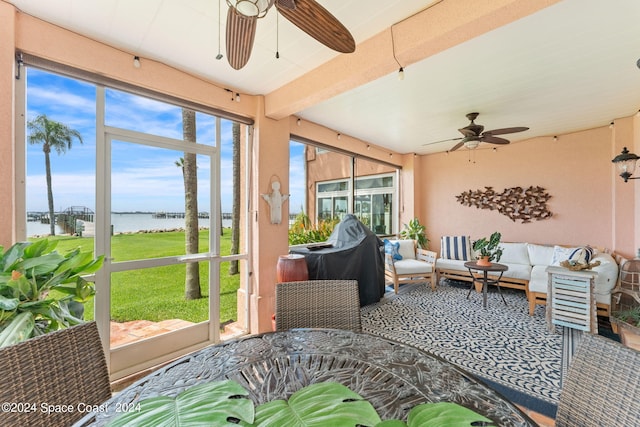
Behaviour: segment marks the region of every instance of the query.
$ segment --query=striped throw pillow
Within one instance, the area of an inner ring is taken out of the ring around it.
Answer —
[[[579,264],[589,264],[593,256],[593,249],[588,246],[583,247],[579,247],[573,250],[569,257],[569,261],[574,261]]]
[[[443,236],[441,239],[441,257],[445,259],[469,261],[471,260],[471,244],[469,236]]]

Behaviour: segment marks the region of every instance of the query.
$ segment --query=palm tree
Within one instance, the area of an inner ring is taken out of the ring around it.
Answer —
[[[197,161],[195,153],[189,153],[185,152],[183,157],[176,164],[182,168],[183,174],[185,194],[185,242],[186,254],[195,254],[199,252],[198,244],[199,240],[198,208],[197,199]],[[185,287],[185,299],[189,300],[198,299],[202,297],[200,285],[199,266],[197,262],[190,262],[186,264]],[[183,130],[183,138],[186,143],[196,143],[196,118],[195,111],[183,108],[182,110]]]
[[[83,141],[80,132],[71,128],[64,124],[47,118],[46,114],[41,114],[32,120],[28,121],[27,126],[29,132],[28,139],[29,144],[42,144],[42,148],[45,155],[45,166],[50,226],[50,234],[55,236],[55,220],[54,205],[52,189],[52,180],[50,156],[52,149],[56,151],[59,155],[65,154],[67,150],[71,149],[73,140],[77,139],[82,145]]]

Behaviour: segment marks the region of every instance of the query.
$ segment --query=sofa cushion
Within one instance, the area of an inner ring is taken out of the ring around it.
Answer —
[[[560,266],[560,263],[569,259],[571,255],[575,250],[580,248],[574,247],[569,247],[571,248],[559,246],[555,245],[551,265],[556,266]]]
[[[531,266],[527,264],[521,264],[511,263],[507,264],[508,270],[503,273],[503,278],[507,278],[525,280],[529,280],[531,273]],[[499,275],[499,273],[489,273],[495,276]],[[502,260],[500,263],[502,264]]]
[[[605,304],[611,304],[611,290],[615,287],[618,277],[619,267],[614,258],[608,253],[601,252],[594,255],[592,262],[601,262],[598,266],[592,268],[592,270],[598,272],[595,282],[595,289],[594,291],[597,302]]]
[[[402,256],[399,253],[399,243],[394,241],[394,242],[391,241],[387,239],[383,239],[385,253],[391,255],[393,260],[402,260]]]
[[[465,271],[469,270],[463,265],[467,261],[458,260],[454,260],[442,258],[437,259],[437,268],[440,270],[448,270]]]
[[[502,264],[519,264],[530,265],[530,261],[526,243],[500,243],[499,247],[502,247],[503,251],[501,258],[498,262]]]
[[[399,247],[398,251],[400,255],[401,255],[403,259],[416,259],[415,250],[415,244],[414,240],[398,240]]]
[[[448,259],[466,261],[471,261],[471,244],[469,236],[443,236],[441,239],[441,258]]]
[[[527,247],[528,252],[531,265],[535,266],[536,265],[549,266],[552,262],[554,250],[554,246],[546,245],[532,244],[528,244]]]
[[[534,265],[531,270],[531,274],[528,286],[530,292],[542,293],[546,294],[548,287],[548,274],[546,271],[548,265]]]
[[[418,275],[433,272],[433,265],[425,262],[413,259],[404,259],[393,263],[397,274],[413,274]]]

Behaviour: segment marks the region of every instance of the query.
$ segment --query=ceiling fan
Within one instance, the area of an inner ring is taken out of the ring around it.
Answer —
[[[480,142],[486,142],[494,144],[501,144],[503,145],[511,143],[506,139],[497,137],[494,135],[500,135],[520,132],[528,130],[528,127],[513,127],[484,131],[484,125],[475,124],[474,120],[478,117],[479,113],[475,112],[466,114],[467,119],[472,123],[458,130],[464,137],[454,138],[432,142],[422,145],[430,145],[443,142],[459,140],[459,142],[448,151],[455,151],[464,145],[467,149],[474,149],[478,146]]]
[[[355,42],[351,34],[344,25],[323,7],[314,0],[225,0],[229,6],[227,18],[226,48],[229,64],[236,70],[243,68],[249,60],[254,42],[257,20],[265,16],[274,3],[279,13],[303,31],[321,43],[334,50],[344,53],[350,53],[355,51]]]

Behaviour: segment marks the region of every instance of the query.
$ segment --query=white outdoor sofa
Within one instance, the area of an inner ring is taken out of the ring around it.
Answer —
[[[500,287],[519,289],[523,290],[526,294],[529,305],[529,315],[533,314],[536,305],[546,305],[548,278],[546,268],[551,265],[559,266],[561,262],[567,260],[569,256],[577,247],[567,247],[555,245],[545,245],[525,243],[500,243],[503,253],[499,263],[508,266],[500,281]],[[468,269],[463,265],[466,261],[475,260],[470,239],[466,236],[444,236],[442,240],[441,252],[436,264],[436,283],[441,277],[470,282],[471,278]],[[618,276],[618,265],[614,259],[609,253],[593,249],[594,253],[590,262],[600,264],[590,269],[598,274],[595,280],[595,297],[598,309],[598,315],[610,315],[611,293],[616,284]],[[452,251],[450,239],[456,238],[458,251]],[[465,241],[466,245],[461,244],[460,241]]]

